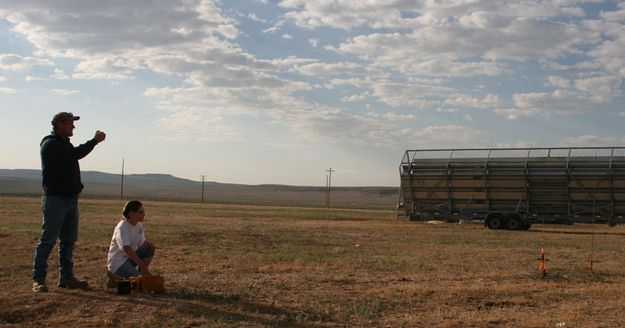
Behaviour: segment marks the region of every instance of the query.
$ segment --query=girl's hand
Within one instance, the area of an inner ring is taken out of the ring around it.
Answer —
[[[140,272],[142,276],[152,276],[151,272],[148,269],[144,264],[143,264],[139,266]]]
[[[151,250],[153,251],[157,249],[156,248],[154,244],[148,240],[147,239],[144,243],[144,247],[146,247]]]

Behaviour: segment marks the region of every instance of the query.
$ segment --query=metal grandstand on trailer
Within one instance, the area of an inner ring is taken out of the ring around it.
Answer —
[[[398,215],[414,219],[442,219],[452,221],[464,219],[482,219],[489,228],[518,230],[529,229],[532,223],[538,222],[571,224],[575,222],[616,224],[624,222],[625,208],[625,147],[573,147],[569,148],[518,148],[406,150],[399,168],[401,180]]]

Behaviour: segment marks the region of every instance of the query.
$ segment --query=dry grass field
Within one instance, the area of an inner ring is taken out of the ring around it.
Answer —
[[[48,279],[50,293],[35,294],[30,291],[31,257],[40,231],[39,198],[0,198],[0,326],[29,326],[210,327],[594,327],[625,327],[625,317],[621,312],[625,303],[625,227],[588,226],[533,226],[530,231],[491,231],[478,224],[433,224],[395,220],[393,211],[304,209],[300,208],[146,202],[146,235],[160,246],[151,271],[165,276],[166,293],[117,295],[105,288],[106,254],[113,229],[120,216],[122,201],[81,199],[81,224],[79,241],[75,251],[75,270],[78,276],[88,279],[93,287],[90,291],[63,290],[56,287],[57,256],[51,256]],[[545,249],[548,275],[543,278],[537,269],[540,247]],[[593,271],[588,268],[592,256]]]

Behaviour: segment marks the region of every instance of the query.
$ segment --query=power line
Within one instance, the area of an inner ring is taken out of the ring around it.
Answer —
[[[201,177],[202,186],[201,197],[201,203],[205,202],[204,201],[204,189],[205,175],[201,175],[200,177]]]
[[[121,178],[121,183],[120,200],[124,201],[123,200],[124,196],[124,158],[122,158]]]
[[[330,209],[331,190],[331,184],[332,172],[335,172],[335,169],[334,171],[331,167],[325,171],[328,172],[328,173],[326,177],[326,208]]]

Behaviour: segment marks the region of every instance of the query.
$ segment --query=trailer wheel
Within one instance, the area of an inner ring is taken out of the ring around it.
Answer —
[[[514,215],[512,215],[508,217],[506,224],[507,229],[510,230],[521,230],[521,222],[520,218]]]
[[[497,229],[501,229],[503,225],[502,217],[499,215],[492,215],[487,218],[486,224],[489,229],[493,229],[493,230]]]

